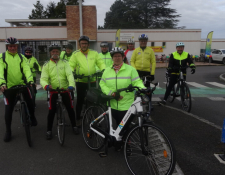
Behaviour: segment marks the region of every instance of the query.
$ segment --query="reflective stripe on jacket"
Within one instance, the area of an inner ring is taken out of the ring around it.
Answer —
[[[107,95],[111,95],[112,93],[117,91],[117,89],[125,88],[132,84],[133,86],[137,86],[143,89],[145,88],[136,70],[131,66],[124,63],[120,69],[117,74],[116,74],[115,70],[111,67],[106,68],[102,76],[102,78],[100,82],[100,86],[102,90],[103,93]],[[121,111],[128,110],[133,102],[134,100],[134,92],[128,92],[128,93],[123,91],[119,94],[124,97],[123,98],[123,99],[117,102],[114,98],[110,103],[113,110],[114,109]]]
[[[191,66],[195,67],[195,64],[193,63],[191,58],[188,52],[182,52],[182,54],[179,54],[177,51],[172,53],[169,59],[169,63],[168,67],[171,73],[174,74],[179,74],[179,69],[174,69],[173,71],[173,68],[177,68],[181,66],[183,67],[187,66],[187,62],[188,63],[190,67]],[[183,72],[186,73],[186,71]]]
[[[33,77],[36,77],[36,71],[41,71],[41,67],[38,62],[36,58],[32,56],[31,58],[27,59],[27,61],[30,67]],[[39,69],[37,70],[35,70],[34,65],[35,62],[37,64]]]
[[[7,51],[5,53],[5,63],[2,58],[2,52],[0,55],[0,87],[2,84],[6,84],[7,88],[18,85],[25,85],[23,77],[23,74],[25,77],[27,82],[33,81],[33,77],[29,66],[25,57],[21,54],[22,56],[22,60],[18,54],[12,55]]]
[[[105,68],[110,67],[113,65],[113,61],[111,56],[110,53],[111,52],[107,52],[106,54],[99,53],[100,59],[101,57],[106,66],[107,67]]]
[[[68,63],[68,61],[64,60],[59,60],[57,63],[51,60],[49,60],[49,61],[45,63],[42,69],[40,83],[44,89],[46,85],[52,85],[53,90],[54,89],[59,88],[67,89],[70,86],[75,87],[75,83],[74,78],[72,72]]]
[[[80,75],[84,74],[86,76],[91,75],[95,73],[96,73],[96,64],[100,70],[101,70],[105,69],[105,65],[103,61],[99,56],[99,55],[96,51],[89,49],[87,56],[86,56],[79,50],[78,50],[73,53],[71,58],[69,62],[70,66],[73,72],[75,68],[76,70],[76,74]],[[76,81],[83,82],[88,82],[88,80],[87,78],[83,78]],[[92,80],[94,80],[93,78]]]
[[[151,75],[154,75],[155,73],[156,62],[155,57],[154,51],[149,47],[146,47],[144,50],[144,51],[139,47],[133,51],[133,53],[131,59],[131,66],[132,66],[137,70],[142,71],[151,72]],[[151,70],[150,68],[151,66]]]

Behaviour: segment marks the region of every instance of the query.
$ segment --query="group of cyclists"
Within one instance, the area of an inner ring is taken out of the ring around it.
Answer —
[[[52,44],[49,48],[50,58],[41,68],[37,61],[32,55],[32,47],[25,48],[25,55],[18,53],[18,39],[11,37],[6,39],[5,43],[7,48],[6,52],[0,54],[0,88],[4,95],[5,109],[5,116],[6,132],[4,138],[4,142],[10,142],[12,133],[11,130],[12,115],[17,94],[17,90],[8,91],[12,86],[28,84],[36,90],[36,73],[41,73],[40,84],[48,93],[48,100],[49,110],[47,118],[47,126],[46,139],[52,139],[52,130],[54,118],[56,110],[57,92],[50,91],[58,88],[67,90],[61,93],[62,99],[70,119],[74,134],[79,134],[79,125],[81,118],[81,111],[88,87],[88,81],[91,81],[91,87],[95,87],[96,83],[95,79],[88,79],[87,76],[96,73],[96,71],[102,71],[103,73],[99,84],[101,89],[104,94],[116,97],[111,101],[112,115],[118,125],[133,102],[135,94],[131,92],[116,93],[118,89],[127,87],[131,84],[142,89],[151,87],[149,81],[143,84],[141,77],[148,77],[150,81],[154,81],[155,75],[156,61],[154,52],[151,48],[147,46],[148,38],[147,34],[143,34],[138,37],[139,43],[139,47],[135,49],[133,39],[128,39],[128,49],[125,51],[117,46],[109,52],[109,42],[104,42],[100,43],[101,53],[89,48],[90,44],[90,40],[88,36],[81,36],[79,39],[79,45],[80,49],[75,51],[72,44],[68,44],[65,51],[61,51],[61,45]],[[171,54],[169,62],[168,71],[171,78],[163,100],[159,104],[165,104],[169,94],[173,86],[176,82],[179,73],[173,67],[189,64],[192,69],[191,73],[195,73],[195,67],[188,53],[184,51],[184,43],[180,42],[175,46],[177,51]],[[23,90],[23,94],[28,107],[32,126],[36,126],[38,123],[35,116],[35,104],[32,103],[32,98],[29,88]],[[74,96],[73,92],[75,88],[77,92],[77,103],[74,111],[73,100]],[[85,76],[74,79],[74,74]]]

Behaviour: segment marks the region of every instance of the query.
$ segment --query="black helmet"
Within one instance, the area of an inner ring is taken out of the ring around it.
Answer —
[[[25,52],[28,51],[33,52],[33,49],[31,47],[27,46],[26,48],[25,46]]]
[[[49,50],[50,52],[54,49],[59,49],[57,50],[61,51],[61,46],[60,46],[56,44],[53,44],[49,46]]]
[[[105,42],[101,42],[100,47],[108,47],[109,46],[108,42],[104,41]]]
[[[83,35],[83,37],[82,35],[79,39],[79,43],[81,40],[85,40],[88,41],[89,44],[89,37]]]
[[[17,39],[13,37],[10,37],[6,39],[5,42],[6,45],[13,44],[19,44],[19,43]]]
[[[73,45],[71,44],[69,44],[65,47],[72,50],[73,50]]]

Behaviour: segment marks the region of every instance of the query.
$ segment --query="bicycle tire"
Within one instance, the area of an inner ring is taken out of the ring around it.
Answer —
[[[22,122],[25,129],[26,136],[29,147],[33,146],[32,145],[32,143],[30,131],[30,127],[31,125],[29,116],[27,106],[26,108],[26,104],[21,104],[21,108]]]
[[[62,107],[62,104],[60,104],[57,108],[57,134],[59,142],[61,146],[64,144],[65,138],[65,118]]]
[[[152,123],[146,123],[141,127],[135,126],[130,130],[125,140],[124,149],[124,154],[127,165],[132,174],[139,175],[167,175],[171,175],[174,170],[176,162],[176,154],[175,149],[172,143],[164,131],[154,124]],[[143,139],[144,143],[144,148],[148,150],[144,154],[142,151],[140,133],[144,133]],[[143,132],[139,132],[141,128]]]
[[[96,119],[99,116],[104,113],[104,110],[99,106],[90,106],[85,112],[85,114],[82,121],[82,132],[83,138],[86,144],[90,149],[95,150],[100,150],[104,145],[104,138],[103,138],[96,133],[94,131],[90,130],[90,123]],[[96,123],[100,128],[106,132],[108,132],[109,128],[108,115],[105,115],[103,118],[98,121],[95,121],[98,123]]]
[[[180,90],[181,98],[182,108],[184,111],[189,112],[191,111],[192,103],[190,90],[187,84],[184,84],[183,89],[181,87]]]

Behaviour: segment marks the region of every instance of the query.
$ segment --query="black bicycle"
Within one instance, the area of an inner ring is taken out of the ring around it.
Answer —
[[[62,96],[60,94],[68,90],[62,89],[57,88],[58,89],[54,89],[49,90],[52,91],[57,92],[58,96],[56,104],[56,109],[57,125],[57,134],[59,142],[61,146],[64,144],[65,138],[65,127],[69,125],[67,123],[66,125],[65,112],[65,108],[62,101]]]
[[[172,89],[172,90],[169,96],[167,101],[171,102],[172,103],[176,97],[180,97],[181,101],[182,109],[187,112],[190,112],[191,110],[192,105],[191,94],[190,90],[187,84],[185,79],[184,78],[184,74],[183,72],[189,67],[188,66],[184,67],[180,67],[175,69],[179,69],[179,76],[177,82]],[[169,80],[170,78],[168,74],[168,72],[166,72],[166,88],[167,88],[169,84]]]
[[[23,93],[24,89],[25,89],[29,88],[30,90],[30,85],[16,85],[18,86],[14,86],[7,90],[8,91],[17,89],[18,91],[17,96],[15,101],[15,105],[18,101],[19,103],[19,109],[15,109],[15,111],[19,111],[20,113],[21,123],[25,129],[26,136],[29,147],[33,146],[32,145],[31,135],[30,130],[31,124],[30,115],[27,105],[26,101],[24,99]]]

